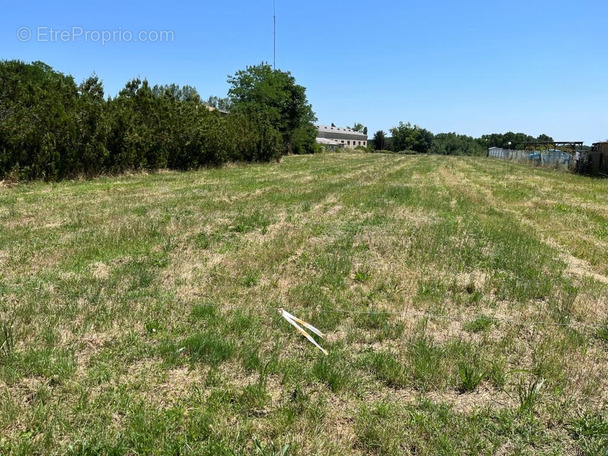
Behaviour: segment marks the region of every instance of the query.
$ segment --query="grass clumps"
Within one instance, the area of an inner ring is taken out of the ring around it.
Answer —
[[[3,320],[0,320],[0,360],[9,360],[12,356],[14,352],[15,348],[15,341],[14,326],[12,322]]]
[[[484,428],[483,422],[454,412],[447,406],[423,400],[412,405],[400,405],[390,402],[381,402],[361,407],[357,416],[355,426],[358,446],[367,454],[384,455],[425,454],[490,454],[496,446],[497,437],[491,429]]]
[[[374,374],[378,380],[380,380],[390,387],[395,388],[401,388],[408,385],[408,378],[406,374],[405,366],[399,361],[395,355],[387,351],[371,351],[362,355],[360,361],[360,365]]]
[[[571,435],[578,443],[582,454],[586,456],[601,455],[608,453],[608,414],[604,413],[584,413],[572,421],[568,428]]]
[[[182,344],[184,349],[184,353],[194,362],[199,361],[203,362],[212,366],[216,366],[228,360],[234,356],[236,350],[235,343],[221,335],[214,332],[196,333],[184,340]]]
[[[468,332],[475,333],[483,333],[487,332],[494,326],[498,324],[498,322],[495,318],[484,315],[480,315],[472,320],[464,324],[463,329]]]

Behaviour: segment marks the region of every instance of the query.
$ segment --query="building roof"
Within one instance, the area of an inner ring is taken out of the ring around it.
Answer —
[[[217,111],[221,114],[224,115],[228,115],[229,113],[229,111],[224,110],[216,108],[216,107],[205,104],[204,105],[207,110],[213,112],[213,111]]]
[[[361,132],[358,132],[348,128],[325,126],[319,125],[318,127],[319,132],[330,133],[337,133],[344,134],[355,137],[358,139],[363,139],[367,140],[367,135]]]

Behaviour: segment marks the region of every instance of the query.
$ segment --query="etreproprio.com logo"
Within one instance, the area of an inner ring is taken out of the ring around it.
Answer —
[[[175,41],[175,35],[174,31],[166,30],[142,30],[135,32],[120,28],[113,30],[91,30],[80,27],[72,27],[68,29],[58,29],[47,26],[41,26],[34,28],[26,27],[22,27],[17,30],[17,37],[20,42],[28,42],[33,41],[41,43],[61,43],[80,42],[100,44],[103,45],[111,43],[170,43]]]

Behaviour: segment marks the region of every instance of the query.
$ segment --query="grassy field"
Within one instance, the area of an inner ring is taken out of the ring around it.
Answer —
[[[486,159],[357,154],[286,157],[280,164],[239,166],[185,173],[164,173],[51,184],[37,183],[0,187],[0,454],[334,455],[467,454],[602,454],[608,447],[608,182]],[[330,352],[326,357],[280,317],[281,307],[317,326],[328,335],[319,343]]]

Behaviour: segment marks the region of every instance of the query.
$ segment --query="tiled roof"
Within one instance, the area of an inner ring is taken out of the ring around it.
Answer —
[[[363,138],[367,138],[368,137],[364,133],[355,131],[351,129],[347,128],[336,127],[326,126],[319,125],[318,128],[319,132],[338,133],[351,135]]]

